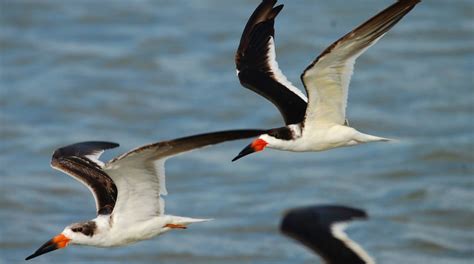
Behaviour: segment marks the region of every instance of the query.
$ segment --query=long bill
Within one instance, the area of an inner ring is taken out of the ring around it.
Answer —
[[[49,252],[53,251],[57,249],[63,248],[67,246],[70,240],[69,238],[62,234],[60,234],[45,243],[37,250],[31,255],[26,258],[25,260],[29,260]]]
[[[250,144],[245,147],[232,161],[233,162],[247,155],[252,154],[252,153],[261,151],[265,148],[268,143],[262,139],[256,139]]]

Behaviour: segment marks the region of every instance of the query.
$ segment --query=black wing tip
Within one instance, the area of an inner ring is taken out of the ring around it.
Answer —
[[[252,29],[257,25],[263,22],[266,22],[274,19],[280,12],[283,9],[284,5],[282,4],[275,6],[277,2],[277,0],[263,0],[261,4],[256,8],[254,12],[251,16],[248,21],[249,26],[251,26]],[[252,31],[249,27],[249,34]]]
[[[411,3],[415,4],[420,2],[423,0],[399,0],[396,2],[404,2]]]
[[[279,1],[277,0],[262,0],[262,1],[257,8],[257,9],[266,7],[267,8],[272,7]]]
[[[101,151],[115,148],[120,146],[118,143],[105,141],[86,141],[72,144],[64,146],[55,150],[53,154],[53,159],[58,158],[63,156],[84,155],[91,154],[96,151]]]
[[[272,13],[271,17],[268,18],[273,19],[280,13],[284,6],[283,4],[276,6],[272,9]]]
[[[341,205],[324,205],[319,207],[322,209],[326,209],[325,210],[337,213],[347,213],[347,216],[351,218],[346,220],[358,219],[367,219],[368,215],[366,211],[362,209]]]
[[[389,8],[397,5],[401,5],[406,6],[407,10],[406,12],[408,12],[413,8],[419,3],[423,1],[421,0],[399,0],[391,6]]]
[[[309,206],[294,208],[286,212],[281,222],[280,230],[285,233],[291,229],[296,223],[301,223],[310,221],[314,221],[315,224],[328,225],[339,222],[346,222],[351,221],[357,219],[367,219],[368,215],[365,210],[341,205],[312,205],[314,206]]]
[[[284,5],[279,5],[275,7],[274,6],[277,2],[277,0],[263,0],[257,7],[251,15],[248,20],[242,33],[239,46],[237,50],[236,56],[239,57],[239,54],[246,50],[249,40],[249,38],[252,33],[257,25],[270,21],[273,21],[274,19],[279,13],[282,9]]]
[[[82,141],[84,142],[80,142],[64,146],[58,149],[77,148],[100,149],[102,149],[102,150],[115,148],[120,146],[118,143],[106,141]]]
[[[309,64],[301,74],[300,78],[304,85],[305,85],[304,77],[307,71],[310,69],[325,55],[331,52],[335,47],[335,46],[343,40],[351,36],[357,31],[363,28],[377,19],[379,19],[387,14],[391,13],[394,10],[398,10],[399,12],[395,18],[390,25],[380,32],[380,34],[374,35],[377,37],[384,33],[388,32],[391,28],[395,25],[407,14],[419,3],[423,0],[398,0],[391,5],[387,7],[346,34],[334,42],[319,54],[318,57]]]
[[[85,142],[81,142],[75,143],[64,147],[62,148],[74,146],[80,147],[82,146],[93,147],[97,149],[101,149],[105,150],[106,149],[110,149],[118,147],[119,145],[118,143],[106,141],[83,141]]]

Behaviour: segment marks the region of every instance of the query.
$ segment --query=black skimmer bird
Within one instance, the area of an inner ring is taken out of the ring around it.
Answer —
[[[104,247],[120,246],[143,240],[149,239],[172,229],[185,229],[188,224],[206,221],[210,219],[198,219],[164,214],[165,205],[162,196],[167,194],[165,182],[165,161],[170,157],[205,146],[232,140],[254,137],[264,132],[260,130],[232,130],[191,136],[147,145],[136,148],[105,163],[100,161],[99,157],[105,150],[118,147],[118,144],[109,142],[83,142],[57,149],[52,156],[51,166],[71,176],[88,187],[94,196],[97,209],[97,217],[89,221],[71,224],[64,229],[61,233],[45,243],[35,252],[25,259],[28,260],[54,250],[66,247],[71,244]]]
[[[373,259],[363,250],[361,246],[348,238],[344,230],[348,222],[357,218],[362,219],[366,219],[367,215],[363,210],[342,206],[330,205],[325,206],[312,206],[293,209],[286,213],[281,223],[280,228],[281,232],[288,236],[297,240],[311,249],[325,260],[326,263],[333,264],[349,264],[375,263]]]
[[[346,117],[346,106],[348,94],[348,88],[356,59],[378,40],[410,11],[421,0],[400,0],[379,13],[332,44],[321,53],[304,71],[301,76],[308,98],[285,77],[279,68],[276,59],[274,36],[274,19],[282,9],[284,5],[274,6],[278,0],[263,0],[250,17],[244,29],[238,49],[235,56],[238,78],[243,86],[259,94],[269,100],[278,108],[284,119],[286,126],[270,130],[251,143],[236,156],[233,161],[252,153],[260,151],[267,147],[275,149],[291,151],[322,151],[339,147],[352,146],[369,142],[388,141],[388,139],[362,133],[349,126]]]

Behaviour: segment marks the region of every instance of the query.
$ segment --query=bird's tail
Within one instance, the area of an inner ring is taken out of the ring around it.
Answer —
[[[204,222],[210,221],[214,219],[203,219],[186,217],[176,216],[171,216],[171,220],[173,224],[183,225],[186,226],[193,223]]]
[[[355,140],[361,143],[374,142],[383,142],[392,141],[392,139],[375,136],[367,134],[362,133],[358,132],[360,133],[356,135]]]

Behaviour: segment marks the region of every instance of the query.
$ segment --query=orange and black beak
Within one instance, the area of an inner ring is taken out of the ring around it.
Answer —
[[[257,139],[243,149],[232,161],[233,162],[243,157],[252,153],[261,151],[265,148],[268,143],[262,139]]]
[[[40,248],[31,255],[24,260],[28,260],[36,257],[49,252],[53,251],[57,249],[63,248],[67,246],[70,240],[70,239],[65,236],[61,234],[57,236],[43,244]]]

